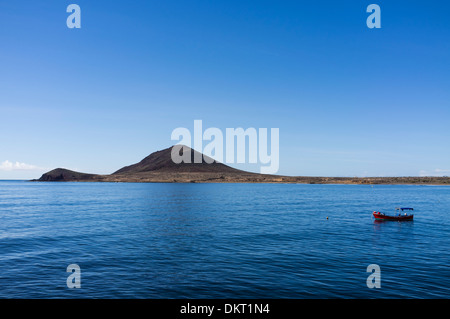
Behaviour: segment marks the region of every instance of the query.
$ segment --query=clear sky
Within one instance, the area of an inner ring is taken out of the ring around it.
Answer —
[[[152,152],[172,145],[171,132],[178,127],[193,129],[193,120],[202,119],[204,127],[280,128],[280,174],[335,176],[395,176],[450,175],[450,4],[445,1],[360,1],[297,1],[195,0],[166,1],[2,0],[0,4],[0,179],[38,178],[46,170],[60,167],[92,173],[110,173],[122,167],[139,161]],[[81,29],[70,29],[66,27],[67,5],[75,3],[81,7]],[[381,7],[381,29],[368,29],[366,7],[374,2]]]

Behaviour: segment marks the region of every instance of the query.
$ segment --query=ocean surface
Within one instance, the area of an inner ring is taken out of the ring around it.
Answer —
[[[0,181],[0,298],[287,298],[291,299],[314,298],[450,298],[450,186],[401,186],[266,184],[175,184],[103,183],[40,183],[20,181]],[[390,213],[398,206],[415,208],[414,222],[375,222],[371,215],[374,210]],[[69,289],[66,283],[71,273],[65,271],[69,264],[78,264],[81,270],[81,288]],[[371,273],[366,270],[370,264],[379,264],[381,288],[369,289],[366,282]]]

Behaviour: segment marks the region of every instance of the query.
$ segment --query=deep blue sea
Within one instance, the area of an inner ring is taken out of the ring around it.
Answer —
[[[269,184],[159,184],[119,183],[41,183],[18,181],[0,181],[0,298],[296,298],[450,298],[450,186],[396,186]],[[398,205],[415,207],[414,222],[375,222],[371,214],[375,210],[391,213]],[[81,289],[69,289],[66,284],[69,274],[66,270],[69,264],[78,264],[81,270]],[[366,283],[369,264],[379,264],[381,288],[369,289]]]

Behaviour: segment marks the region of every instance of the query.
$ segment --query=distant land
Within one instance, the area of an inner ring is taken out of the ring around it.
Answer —
[[[230,167],[222,163],[214,162],[209,164],[203,159],[203,163],[185,163],[175,164],[171,158],[172,147],[152,153],[140,162],[129,166],[124,167],[109,175],[102,175],[82,173],[60,168],[55,169],[44,174],[38,179],[32,181],[45,182],[128,182],[151,183],[291,183],[314,184],[406,184],[433,185],[450,185],[450,177],[321,177],[268,175],[248,172]],[[197,151],[191,149],[191,158],[193,159]]]

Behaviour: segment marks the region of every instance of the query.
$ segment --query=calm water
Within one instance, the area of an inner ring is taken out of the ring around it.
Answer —
[[[0,180],[0,298],[450,298],[450,187],[414,186],[305,185],[227,184],[143,184],[89,183],[36,183]],[[372,210],[391,211],[397,206],[411,206],[416,209],[414,222],[375,222],[371,216]],[[381,289],[369,289],[366,285],[368,264],[378,264],[381,269]],[[78,264],[81,268],[81,289],[67,289],[68,264]]]

